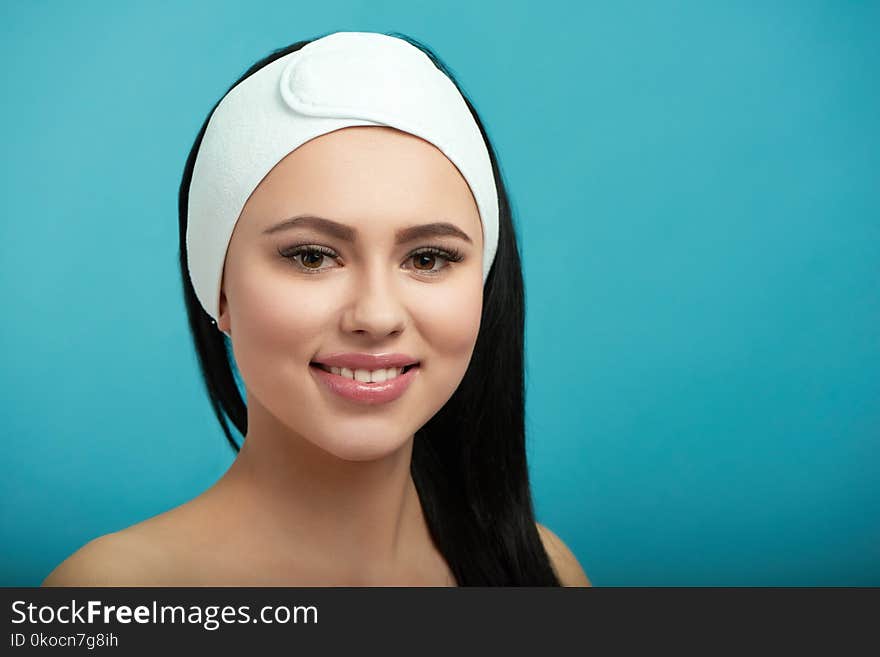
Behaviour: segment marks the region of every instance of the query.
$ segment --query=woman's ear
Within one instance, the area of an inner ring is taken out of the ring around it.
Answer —
[[[219,314],[217,320],[217,325],[218,329],[229,337],[231,337],[231,324],[225,294],[221,289],[219,305]]]

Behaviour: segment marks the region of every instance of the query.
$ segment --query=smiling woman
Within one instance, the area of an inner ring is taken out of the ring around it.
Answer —
[[[296,43],[255,64],[215,107],[190,152],[180,190],[181,271],[190,326],[210,400],[237,458],[221,479],[195,499],[136,525],[92,541],[59,566],[44,585],[271,585],[308,586],[590,585],[574,555],[553,532],[535,523],[525,451],[523,368],[523,282],[513,223],[495,155],[477,114],[432,52],[409,39],[372,33],[337,32],[314,41]],[[240,446],[229,428],[230,421],[245,438]],[[233,372],[236,368],[244,385],[243,397]]]
[[[279,162],[250,196],[234,229],[226,256],[216,325],[230,336],[236,363],[247,390],[248,434],[240,462],[265,439],[259,428],[277,424],[339,459],[377,463],[404,449],[416,431],[435,415],[456,390],[469,364],[479,328],[482,301],[480,216],[467,183],[439,149],[418,137],[385,127],[349,127],[312,139]],[[426,218],[439,215],[451,220],[454,230],[428,244],[420,239]],[[301,219],[276,231],[278,218],[308,214],[332,217],[333,224]],[[455,250],[462,254],[456,263],[424,252],[425,246],[444,252]],[[419,366],[387,381],[387,369]],[[379,519],[361,511],[358,522],[375,526]],[[339,373],[321,371],[314,363],[338,367]],[[391,352],[403,354],[398,358],[376,357]],[[373,374],[386,380],[370,384]]]

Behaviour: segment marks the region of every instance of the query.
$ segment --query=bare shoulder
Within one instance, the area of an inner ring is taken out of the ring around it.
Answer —
[[[160,559],[155,545],[143,540],[136,532],[129,532],[123,530],[93,539],[64,560],[42,582],[43,587],[86,586],[149,586],[151,577],[155,570],[155,565]]]
[[[581,566],[572,552],[558,536],[540,523],[536,523],[537,528],[545,549],[558,576],[563,586],[570,587],[591,587],[591,583]]]

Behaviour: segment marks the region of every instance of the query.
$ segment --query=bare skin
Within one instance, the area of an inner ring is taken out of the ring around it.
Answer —
[[[52,572],[43,585],[172,586],[195,585],[350,586],[456,586],[455,577],[432,541],[410,473],[413,434],[445,404],[464,376],[476,341],[482,306],[482,229],[476,204],[464,178],[439,149],[417,137],[385,127],[354,127],[323,135],[294,150],[266,176],[248,200],[232,236],[225,261],[218,327],[229,335],[246,391],[248,430],[241,452],[224,476],[200,496],[158,516],[88,543]],[[308,364],[319,355],[342,351],[410,354],[421,362],[418,375],[403,397],[388,404],[367,407],[336,396],[318,384]],[[573,555],[551,531],[538,527],[555,567],[568,585],[590,585]],[[352,242],[301,225],[266,233],[285,219],[305,215],[329,218],[357,232]],[[397,243],[394,237],[404,228],[436,222],[450,223],[466,237],[436,236]],[[411,255],[429,245],[461,252],[461,261]],[[319,246],[334,252],[330,255],[289,257],[292,246]]]

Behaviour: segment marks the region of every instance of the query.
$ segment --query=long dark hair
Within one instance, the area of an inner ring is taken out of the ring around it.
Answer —
[[[462,93],[483,137],[490,156],[498,193],[499,211],[499,240],[494,261],[484,286],[481,325],[470,364],[457,390],[440,410],[414,435],[411,472],[434,543],[446,560],[460,586],[560,586],[536,527],[525,450],[524,405],[524,291],[520,258],[508,197],[493,149],[475,109]],[[210,401],[230,445],[236,452],[241,448],[230,431],[229,420],[243,437],[247,432],[247,409],[233,371],[233,357],[226,338],[198,302],[188,272],[186,245],[188,195],[195,159],[215,104],[199,133],[187,158],[179,192],[180,264],[184,296],[191,332]],[[269,63],[312,42],[308,39],[277,50],[251,66],[229,90]],[[461,89],[448,69],[428,47],[400,33],[389,33],[419,48]]]

